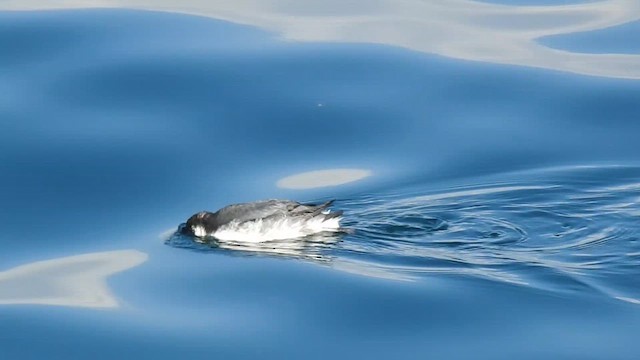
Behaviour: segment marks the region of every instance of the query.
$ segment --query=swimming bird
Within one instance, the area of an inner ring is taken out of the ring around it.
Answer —
[[[333,200],[320,204],[303,204],[298,202],[286,200],[268,200],[262,201],[229,205],[215,212],[201,211],[190,217],[181,229],[183,233],[194,236],[198,242],[205,242],[207,238],[212,238],[222,241],[247,242],[257,242],[297,238],[323,232],[337,232],[341,231],[339,223],[342,218],[343,211],[330,211],[329,207],[333,204]]]

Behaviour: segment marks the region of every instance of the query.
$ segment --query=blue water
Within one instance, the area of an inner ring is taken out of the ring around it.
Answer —
[[[290,41],[269,30],[199,16],[120,9],[0,12],[0,222],[3,248],[0,263],[0,355],[2,359],[59,358],[332,358],[635,359],[639,357],[640,283],[640,80],[589,76],[555,70],[456,59],[383,44]],[[275,242],[251,246],[207,246],[170,233],[196,211],[267,198],[319,201],[334,198],[351,232],[333,237]],[[116,250],[131,250],[147,259],[105,279],[117,307],[74,304],[94,288],[80,276],[119,260],[107,258],[81,265],[60,265],[65,271],[51,270],[14,270],[41,261]],[[340,186],[302,189],[278,188],[277,181],[294,173],[335,168],[368,169],[373,176]],[[618,39],[615,52],[637,53],[637,24],[611,29]],[[586,37],[574,40],[568,35],[550,46],[577,51],[610,52]]]
[[[568,35],[554,36],[542,39],[541,43],[554,48],[573,51],[581,53],[620,54],[640,54],[640,44],[626,34],[640,35],[640,20],[622,25],[615,26],[602,32],[582,32]]]

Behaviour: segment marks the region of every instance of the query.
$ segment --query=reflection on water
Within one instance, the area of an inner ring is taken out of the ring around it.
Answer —
[[[405,281],[415,279],[411,275],[398,272],[391,268],[368,262],[333,255],[332,251],[342,240],[345,235],[352,233],[353,229],[346,229],[341,233],[332,232],[316,234],[296,239],[286,239],[246,243],[248,242],[219,241],[201,242],[188,236],[182,235],[180,231],[173,231],[169,234],[160,235],[165,239],[165,244],[175,247],[204,252],[232,251],[228,254],[243,256],[268,255],[286,258],[303,260],[330,267],[345,272],[371,277]]]
[[[552,169],[518,174],[517,180],[447,190],[443,192],[424,194],[428,189],[409,189],[357,196],[336,202],[336,207],[345,210],[345,226],[353,230],[343,235],[251,244],[221,242],[202,246],[182,236],[168,240],[169,245],[209,251],[230,250],[248,253],[284,256],[308,260],[338,269],[370,276],[407,280],[418,279],[424,274],[446,274],[474,277],[557,292],[595,292],[633,303],[639,303],[640,292],[630,280],[638,275],[637,264],[640,259],[640,243],[636,236],[640,231],[640,184],[640,167],[576,167],[565,169]],[[617,179],[620,183],[612,185],[609,179]]]
[[[341,185],[361,180],[372,175],[371,170],[357,169],[330,169],[324,170],[311,171],[288,176],[279,180],[277,183],[277,187],[288,189],[307,189]]]
[[[640,83],[461,61],[388,47],[357,44],[307,44],[279,41],[260,30],[200,17],[139,11],[101,10],[0,13],[0,123],[0,209],[4,241],[0,259],[5,268],[63,254],[81,254],[107,248],[141,248],[154,261],[106,280],[123,255],[75,263],[8,270],[0,279],[0,300],[6,303],[82,304],[86,306],[116,306],[115,295],[133,306],[119,312],[28,306],[3,306],[2,358],[113,358],[125,353],[164,358],[279,358],[348,357],[413,359],[418,354],[436,354],[435,358],[571,358],[636,359],[640,346],[635,331],[640,320],[638,280],[640,171],[633,167],[544,170],[512,174],[506,172],[571,164],[634,163],[639,160]],[[578,54],[547,49],[533,41],[541,36],[602,28],[633,19],[638,2],[604,1],[572,6],[505,6],[469,1],[248,1],[174,2],[177,9],[257,25],[294,39],[371,41],[468,59],[538,66],[608,76],[637,77],[637,57]],[[163,245],[152,237],[167,225],[176,225],[198,210],[272,197],[305,200],[337,198],[336,208],[346,210],[345,225],[356,231],[332,239],[276,242],[257,245],[182,243],[186,250]],[[376,175],[347,185],[306,190],[276,187],[279,179],[313,169],[372,169]],[[0,1],[0,8],[88,6],[86,1]],[[103,1],[95,6],[121,5],[170,9],[170,1]],[[625,27],[620,41],[636,39]],[[597,41],[586,50],[597,52]]]
[[[287,0],[268,0],[218,1],[188,0],[177,3],[171,0],[152,1],[148,0],[106,0],[96,4],[75,0],[67,1],[12,0],[0,2],[0,10],[20,10],[52,8],[123,7],[191,13],[256,26],[276,32],[288,39],[303,41],[322,41],[380,43],[462,59],[538,67],[591,75],[640,79],[640,56],[625,54],[584,54],[554,49],[540,44],[537,40],[543,37],[599,30],[640,20],[640,3],[636,0],[609,0],[566,5],[524,6],[506,5],[467,0],[432,1],[410,0],[404,1],[384,0],[372,2],[363,0],[351,1],[306,1],[300,4]]]
[[[134,250],[115,251],[92,253],[30,263],[0,272],[0,304],[29,304],[100,308],[113,308],[119,305],[117,299],[111,292],[106,283],[106,279],[114,274],[139,265],[147,260],[147,254]]]
[[[299,239],[287,239],[273,240],[261,242],[251,242],[219,241],[212,239],[206,242],[199,239],[184,235],[178,230],[166,237],[165,243],[169,245],[180,248],[185,248],[200,251],[217,251],[218,249],[240,251],[246,254],[266,254],[310,260],[323,263],[330,261],[330,257],[325,254],[323,250],[329,249],[331,245],[336,244],[340,239],[340,235],[333,233],[324,233],[316,234]]]

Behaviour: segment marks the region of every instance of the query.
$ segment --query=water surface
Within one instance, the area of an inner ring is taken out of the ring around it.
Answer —
[[[0,9],[28,8],[32,11],[0,11],[0,169],[0,220],[4,250],[0,254],[0,317],[7,326],[0,330],[1,354],[8,358],[100,358],[152,356],[157,358],[354,357],[389,358],[560,358],[635,359],[640,353],[636,332],[640,319],[638,282],[640,194],[640,123],[640,87],[633,45],[619,41],[617,55],[600,55],[599,41],[573,39],[576,29],[561,25],[573,18],[585,32],[603,28],[602,24],[629,24],[612,30],[633,44],[634,1],[587,2],[549,9],[571,17],[542,17],[538,31],[511,17],[517,11],[530,20],[539,7],[457,1],[509,20],[509,25],[486,16],[480,28],[535,40],[533,57],[513,58],[514,44],[491,40],[505,49],[472,51],[468,40],[457,54],[413,28],[366,33],[377,41],[345,31],[320,38],[307,17],[354,20],[365,9],[374,14],[406,13],[407,3],[424,10],[437,7],[435,2],[378,3],[379,8],[358,6],[329,11],[324,7],[278,6],[258,22],[249,7],[190,11],[209,17],[122,9],[40,10],[47,5],[4,1]],[[258,246],[203,246],[170,233],[195,212],[268,197],[315,201],[334,198],[352,232],[336,237],[271,243]],[[466,29],[452,18],[441,18],[444,28],[473,33],[482,18],[469,15]],[[566,48],[561,56],[537,42],[538,37],[561,32],[568,35],[550,46]],[[607,15],[603,7],[631,10]],[[302,27],[286,27],[297,18]],[[273,13],[289,13],[272,21]],[[454,36],[441,40],[455,45]],[[427,19],[421,26],[435,29]]]

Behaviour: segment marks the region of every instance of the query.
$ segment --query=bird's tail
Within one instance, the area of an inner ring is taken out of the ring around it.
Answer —
[[[344,212],[341,210],[331,211],[327,209],[333,204],[335,200],[330,200],[323,204],[319,205],[320,213],[323,217],[323,222],[326,221],[333,219],[339,222]]]
[[[335,200],[330,200],[322,204],[315,205],[313,210],[310,215],[313,217],[321,215],[324,221],[332,219],[338,219],[343,215],[343,211],[341,210],[331,212],[327,209],[334,203]]]
[[[344,213],[342,210],[338,210],[338,211],[331,212],[324,214],[324,221],[329,220],[335,218],[340,218],[343,214]]]

